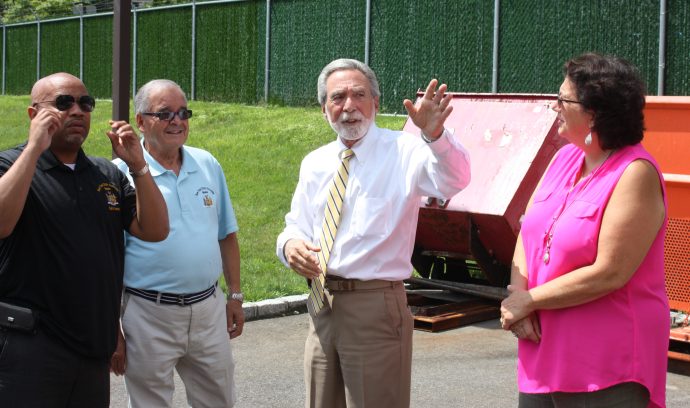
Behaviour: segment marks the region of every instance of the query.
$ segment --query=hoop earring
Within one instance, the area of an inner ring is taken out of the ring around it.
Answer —
[[[592,138],[591,133],[588,133],[584,140],[585,145],[590,146],[592,143]]]

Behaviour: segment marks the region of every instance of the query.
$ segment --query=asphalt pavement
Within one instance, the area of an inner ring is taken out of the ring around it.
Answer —
[[[414,339],[411,406],[422,408],[431,407],[438,408],[451,407],[490,408],[517,407],[516,374],[516,340],[511,334],[500,329],[499,321],[495,319],[442,332],[432,333],[415,330]],[[298,408],[304,406],[304,391],[302,362],[304,342],[308,325],[308,314],[300,314],[246,322],[243,334],[233,341],[233,350],[236,361],[236,382],[238,393],[237,408]],[[690,376],[669,373],[667,381],[667,403],[669,408],[690,407]],[[111,407],[127,408],[127,397],[122,377],[111,376]],[[174,407],[186,407],[184,388],[177,376]]]

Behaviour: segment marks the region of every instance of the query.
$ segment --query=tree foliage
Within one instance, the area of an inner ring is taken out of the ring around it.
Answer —
[[[7,24],[28,21],[49,19],[70,16],[79,14],[81,7],[86,14],[87,11],[104,12],[113,11],[113,0],[83,0],[79,1],[71,0],[0,0],[0,16],[2,24]],[[193,0],[150,0],[146,1],[138,0],[131,0],[132,3],[141,3],[137,7],[153,7],[165,5],[191,3]]]

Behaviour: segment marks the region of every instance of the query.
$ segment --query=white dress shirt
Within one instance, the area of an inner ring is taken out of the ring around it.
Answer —
[[[427,144],[420,138],[408,133],[377,128],[373,123],[367,133],[352,149],[356,155],[350,161],[348,182],[339,226],[327,268],[329,274],[351,279],[368,280],[402,280],[408,278],[412,271],[411,259],[415,238],[421,195],[450,199],[470,182],[470,166],[468,153],[453,136],[446,130],[437,141]],[[288,267],[282,248],[288,240],[295,238],[318,244],[322,225],[327,189],[340,162],[338,154],[347,147],[338,139],[311,152],[302,161],[298,183],[293,198],[290,212],[285,216],[286,226],[277,239],[277,256]]]

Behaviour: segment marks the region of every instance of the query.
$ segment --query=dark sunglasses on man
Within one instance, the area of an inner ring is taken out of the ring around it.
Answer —
[[[182,120],[186,120],[192,117],[192,111],[185,108],[181,108],[178,112],[172,112],[168,111],[162,112],[143,112],[140,114],[148,116],[153,116],[157,118],[161,121],[172,121],[176,115]]]
[[[70,109],[76,102],[80,108],[84,112],[92,112],[95,108],[96,103],[95,99],[91,96],[87,95],[80,96],[77,100],[71,95],[58,95],[55,100],[48,100],[36,102],[32,105],[34,106],[41,103],[54,103],[56,108],[60,111],[66,111]]]

